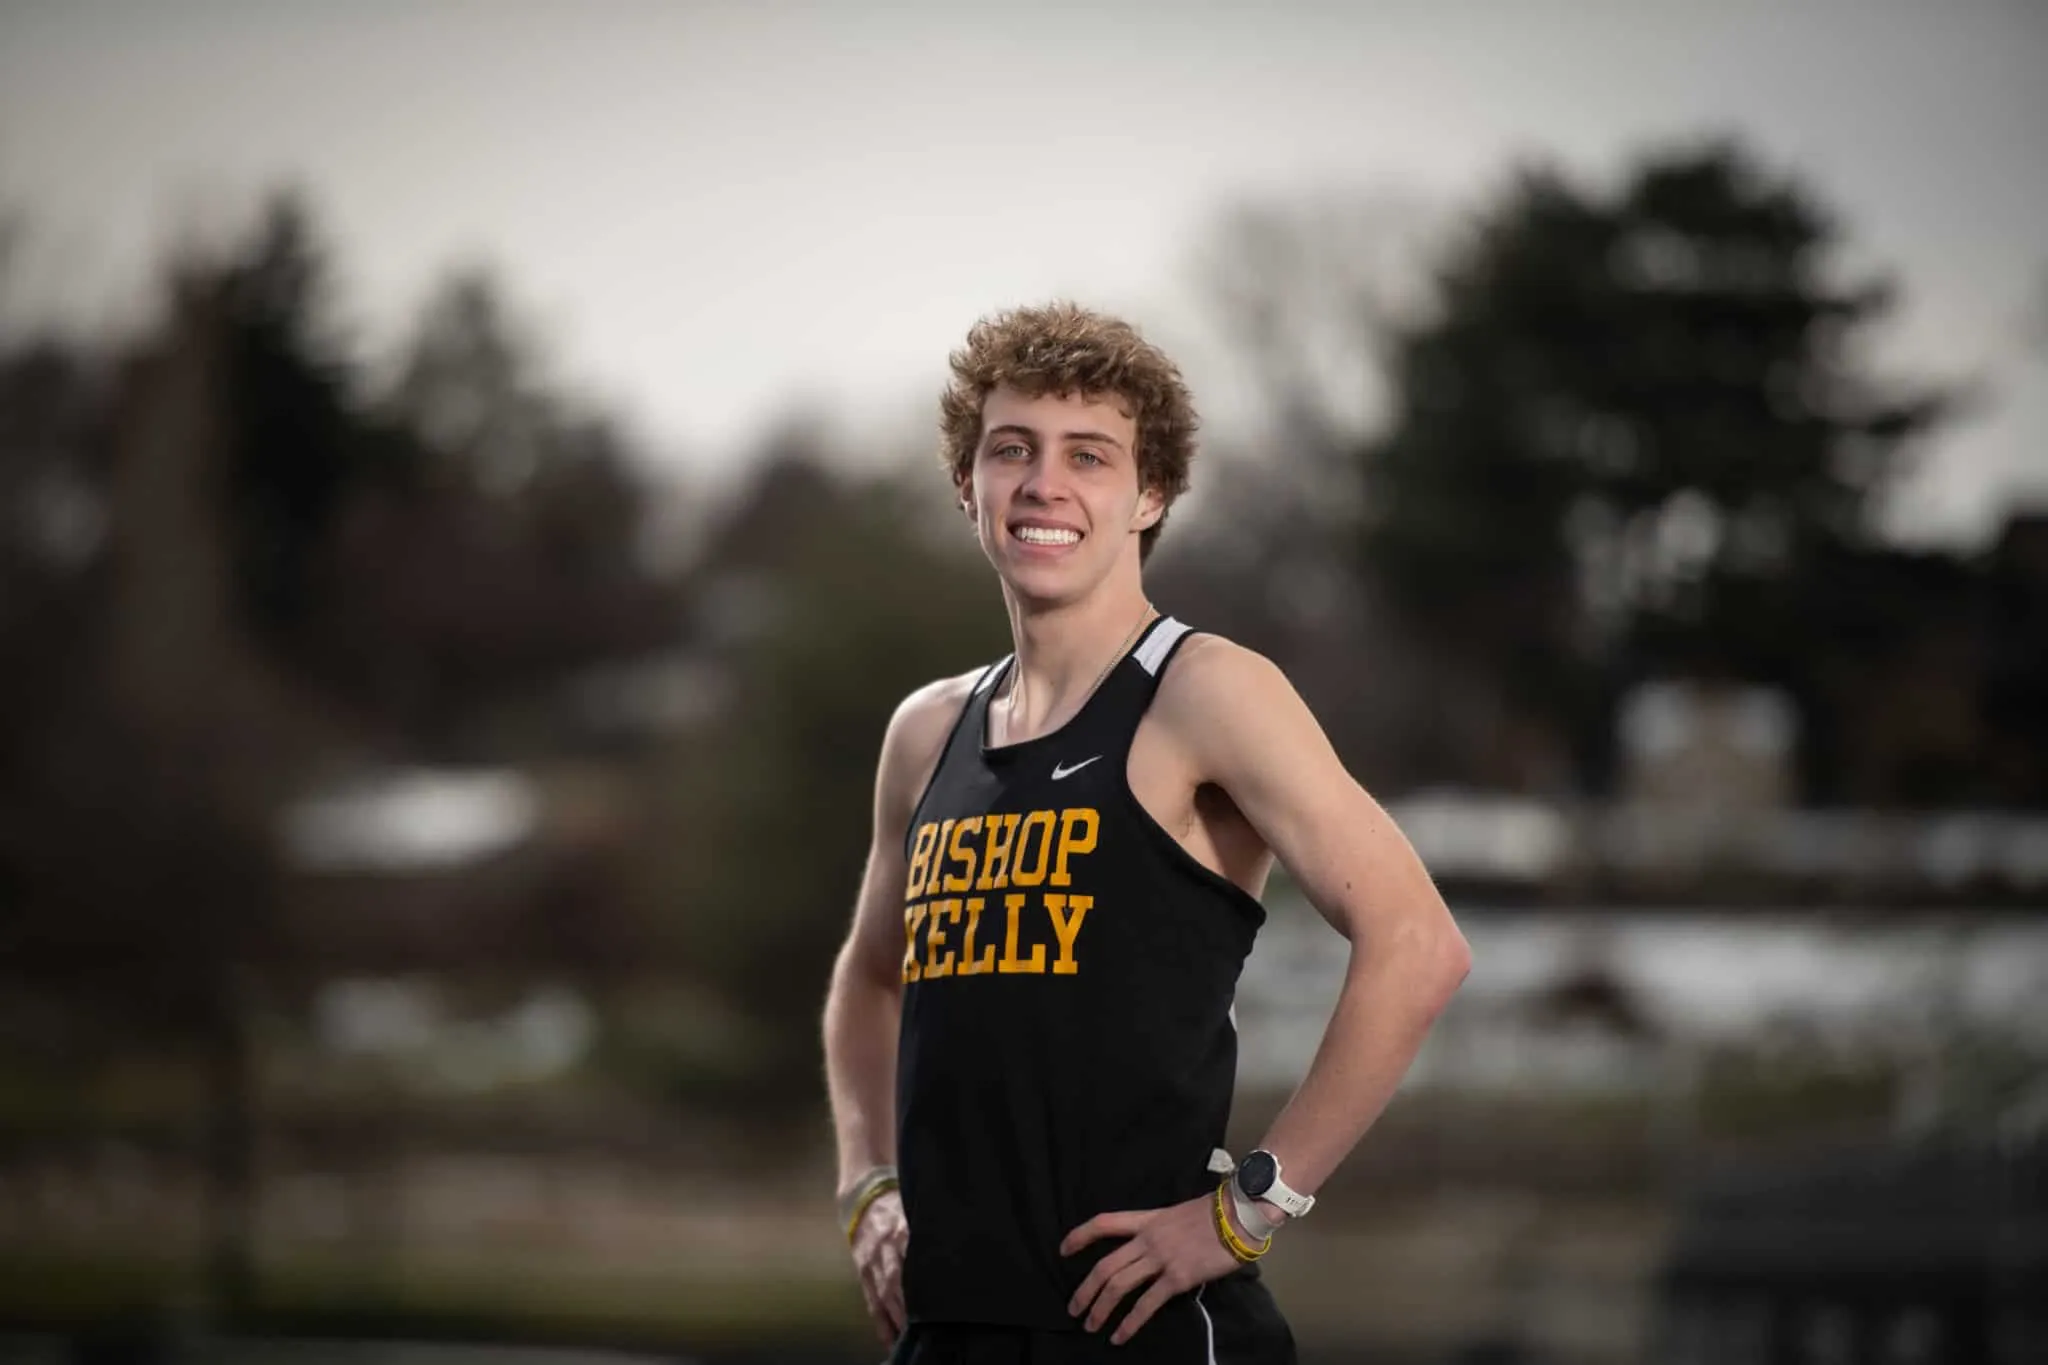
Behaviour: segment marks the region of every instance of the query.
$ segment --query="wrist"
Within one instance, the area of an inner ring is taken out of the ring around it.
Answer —
[[[1247,1209],[1256,1209],[1259,1216],[1276,1227],[1309,1212],[1316,1202],[1313,1196],[1294,1190],[1283,1180],[1281,1159],[1262,1147],[1249,1153],[1238,1164],[1231,1179],[1233,1190],[1242,1200]]]
[[[1262,1218],[1270,1228],[1276,1229],[1292,1221],[1293,1216],[1284,1209],[1269,1201],[1264,1199],[1251,1201],[1251,1207],[1258,1217]]]
[[[1232,1187],[1232,1183],[1227,1177],[1217,1188],[1212,1200],[1212,1215],[1218,1239],[1239,1264],[1248,1264],[1260,1258],[1271,1248],[1271,1234],[1247,1237],[1239,1211],[1244,1207]]]
[[[838,1192],[835,1202],[837,1218],[848,1241],[852,1242],[864,1216],[876,1200],[899,1189],[898,1173],[894,1165],[871,1166]]]
[[[871,1179],[893,1177],[898,1173],[893,1163],[875,1162],[852,1170],[851,1174],[842,1173],[834,1192],[835,1201],[843,1201],[852,1197]]]
[[[1229,1192],[1229,1209],[1235,1227],[1251,1242],[1269,1242],[1273,1234],[1285,1219],[1271,1216],[1254,1201],[1248,1199],[1233,1186]]]

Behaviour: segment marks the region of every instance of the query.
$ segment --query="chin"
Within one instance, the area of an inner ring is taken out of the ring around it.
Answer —
[[[1099,579],[1075,571],[1076,566],[1014,565],[1000,575],[1007,590],[1021,602],[1038,606],[1058,606],[1082,599]]]

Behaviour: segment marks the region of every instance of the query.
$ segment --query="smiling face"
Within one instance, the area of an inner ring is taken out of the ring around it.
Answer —
[[[1112,397],[1047,394],[1032,396],[1004,383],[989,392],[982,409],[982,434],[962,497],[984,550],[1007,587],[1021,599],[1050,606],[1078,600],[1121,571],[1138,574],[1141,532],[1159,519],[1164,503],[1156,491],[1140,488],[1135,422]]]

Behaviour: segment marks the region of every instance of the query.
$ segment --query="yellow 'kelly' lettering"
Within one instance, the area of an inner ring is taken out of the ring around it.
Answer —
[[[1007,925],[1004,953],[997,967],[1000,974],[1042,974],[1045,970],[1045,946],[1042,942],[1033,945],[1029,959],[1018,957],[1018,943],[1020,915],[1027,898],[1023,893],[1011,893],[1005,897]]]
[[[1092,908],[1093,897],[1089,895],[1069,895],[1058,893],[1046,893],[1044,898],[1059,945],[1059,952],[1052,968],[1053,974],[1077,974],[1078,963],[1074,955],[1074,945],[1087,911]]]
[[[955,961],[953,952],[949,949],[941,959],[937,951],[946,944],[946,936],[939,923],[941,916],[957,924],[961,913],[961,902],[957,899],[946,899],[932,902],[928,916],[927,945],[923,976],[927,981],[953,975]]]
[[[907,984],[919,980],[921,972],[918,957],[917,932],[926,914],[927,906],[923,903],[917,903],[906,907],[904,914],[906,944],[902,967],[902,981]]]
[[[957,975],[965,976],[989,973],[995,970],[995,945],[987,945],[977,961],[975,954],[979,919],[984,908],[984,897],[974,896],[966,899],[967,926],[957,969]]]
[[[1024,819],[1017,837],[1017,847],[1010,880],[1017,886],[1035,886],[1044,881],[1052,849],[1054,814],[1051,810],[1037,810],[1029,813]],[[1027,869],[1025,862],[1031,834],[1035,828],[1039,831],[1035,865]]]
[[[908,875],[904,898],[910,900],[925,893],[931,869],[931,856],[937,840],[938,829],[934,824],[928,822],[919,827],[917,834]]]
[[[1050,884],[1054,886],[1067,886],[1072,883],[1067,868],[1069,856],[1089,853],[1095,849],[1099,827],[1098,812],[1091,808],[1069,808],[1061,812],[1057,851]],[[1075,832],[1085,826],[1085,833]]]
[[[978,831],[984,822],[982,817],[976,816],[958,821],[953,830],[948,845],[948,851],[954,864],[965,862],[965,871],[957,874],[950,872],[943,878],[942,889],[951,892],[963,892],[973,888],[977,856],[975,848],[962,846],[963,837]]]

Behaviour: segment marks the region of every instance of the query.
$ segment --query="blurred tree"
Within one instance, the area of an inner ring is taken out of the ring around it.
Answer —
[[[488,277],[472,270],[455,274],[429,298],[390,386],[370,408],[371,473],[345,507],[319,561],[331,609],[319,622],[319,672],[372,717],[444,752],[474,754],[505,736],[491,724],[497,704],[518,704],[593,661],[647,652],[675,639],[681,607],[672,585],[650,569],[643,541],[650,500],[618,424],[568,398],[540,367],[535,348]]]
[[[2025,331],[2024,340],[2029,350],[2037,356],[2048,356],[2048,264],[2044,264],[2040,272],[2024,325]]]
[[[1226,208],[1201,236],[1191,264],[1212,327],[1232,363],[1203,383],[1203,410],[1238,414],[1255,436],[1206,440],[1191,490],[1147,571],[1150,590],[1161,607],[1262,651],[1286,669],[1353,770],[1377,790],[1398,790],[1417,776],[1403,758],[1413,732],[1412,707],[1429,703],[1440,689],[1392,639],[1362,587],[1349,544],[1361,510],[1357,454],[1389,402],[1377,357],[1386,333],[1420,304],[1414,258],[1444,216],[1411,194],[1324,194],[1285,204],[1246,202]],[[1361,696],[1361,680],[1369,678],[1370,705]]]
[[[1388,335],[1394,402],[1385,430],[1357,448],[1364,511],[1357,544],[1366,573],[1420,643],[1467,683],[1466,710],[1500,719],[1490,728],[1440,716],[1433,761],[1443,776],[1479,775],[1525,788],[1598,777],[1611,688],[1620,677],[1664,670],[1733,672],[1786,682],[1811,703],[1803,662],[1815,637],[1801,591],[1829,556],[1873,543],[1873,513],[1911,446],[1943,415],[1938,394],[1874,377],[1858,344],[1893,301],[1884,282],[1843,282],[1835,221],[1805,186],[1769,174],[1739,147],[1720,144],[1649,157],[1609,196],[1586,191],[1549,170],[1525,171],[1441,258],[1433,308]],[[1513,734],[1553,737],[1503,766]]]
[[[1976,792],[2000,804],[2048,809],[2048,690],[2048,508],[2014,515],[1985,557],[1989,587],[1983,634],[1988,647],[1981,694],[1982,723],[1990,738],[1989,751],[1972,771],[1985,782]]]
[[[665,940],[689,979],[749,1026],[747,1036],[730,1039],[729,1097],[772,1111],[811,1114],[820,1101],[817,1017],[831,961],[846,930],[870,835],[873,781],[883,730],[897,703],[918,685],[990,662],[1008,650],[1006,618],[963,518],[945,511],[943,474],[923,464],[899,478],[861,482],[828,470],[819,451],[788,439],[772,450],[723,523],[698,573],[699,624],[724,661],[726,706],[716,723],[674,747],[650,776],[649,820],[632,880],[644,916],[665,926]]]
[[[1323,197],[1285,206],[1250,201],[1224,211],[1201,241],[1194,266],[1229,349],[1248,373],[1263,417],[1264,439],[1286,456],[1285,465],[1264,472],[1305,488],[1310,495],[1290,514],[1341,515],[1356,511],[1356,480],[1348,460],[1385,406],[1388,397],[1374,370],[1381,339],[1421,303],[1413,263],[1416,252],[1435,234],[1437,215],[1413,196],[1382,194],[1359,197]]]
[[[352,482],[361,478],[366,444],[352,400],[350,371],[330,309],[327,254],[301,197],[287,192],[270,200],[250,237],[218,264],[194,263],[184,284],[195,296],[216,295],[225,327],[221,400],[235,596],[257,632],[275,646],[300,645],[317,605],[312,560]]]
[[[104,403],[72,422],[30,414],[35,430],[58,441],[56,456],[8,441],[7,460],[92,472],[74,496],[103,534],[57,557],[71,568],[68,582],[45,575],[42,607],[10,622],[22,667],[11,672],[0,782],[0,889],[10,913],[0,923],[0,959],[19,990],[56,993],[94,1022],[98,1045],[195,1048],[210,1081],[205,1127],[217,1300],[231,1310],[245,1300],[251,1271],[249,1220],[253,1157],[253,1090],[247,1013],[251,967],[274,958],[279,941],[271,816],[303,745],[287,693],[248,635],[231,592],[227,457],[218,398],[233,348],[219,293],[182,289],[161,331],[114,366]],[[24,360],[29,379],[57,380],[45,351]]]
[[[539,371],[538,345],[507,304],[489,272],[473,267],[453,272],[436,287],[423,306],[386,402],[391,411],[411,428],[435,458],[437,469],[454,479],[505,493],[521,487],[557,454],[558,436],[565,424],[561,401],[549,391]]]
[[[55,993],[108,1051],[186,1049],[201,1059],[209,1090],[204,1116],[217,1300],[231,1312],[249,1292],[257,1108],[251,1011],[308,963],[286,920],[278,816],[324,765],[417,751],[416,713],[350,685],[407,669],[407,650],[430,663],[430,721],[671,635],[673,599],[639,570],[632,545],[642,502],[619,436],[600,416],[542,405],[549,445],[519,489],[494,489],[467,472],[493,457],[477,450],[446,460],[403,410],[370,405],[328,310],[326,253],[301,202],[288,195],[271,202],[252,233],[223,251],[191,254],[171,271],[161,323],[137,342],[101,356],[0,326],[0,636],[10,663],[0,683],[0,988]]]

